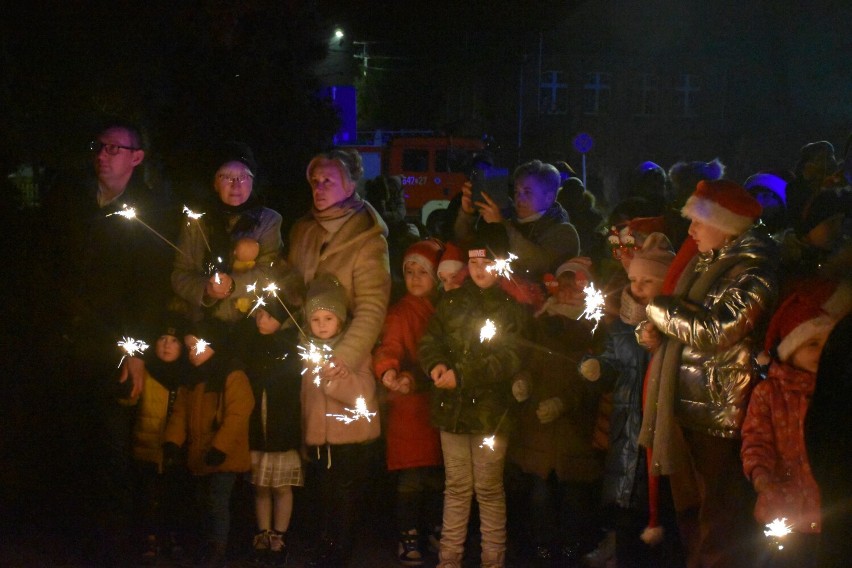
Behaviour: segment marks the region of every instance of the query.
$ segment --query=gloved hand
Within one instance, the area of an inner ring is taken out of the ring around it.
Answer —
[[[212,446],[206,453],[204,459],[206,465],[211,467],[215,467],[220,465],[224,462],[226,458],[226,454],[220,450]]]
[[[557,419],[561,414],[564,408],[562,400],[557,397],[553,397],[540,402],[536,412],[538,418],[541,424],[547,424]]]
[[[580,374],[589,381],[596,381],[600,379],[601,368],[600,363],[597,359],[591,358],[582,362],[579,368]]]
[[[521,378],[514,381],[512,385],[512,393],[515,399],[519,402],[524,402],[529,398],[530,394],[530,388],[529,381],[523,378]]]
[[[163,469],[167,470],[175,468],[179,462],[181,452],[181,448],[176,444],[172,442],[166,442],[162,445],[163,455]]]

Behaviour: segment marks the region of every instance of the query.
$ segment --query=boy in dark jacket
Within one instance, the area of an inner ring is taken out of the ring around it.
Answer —
[[[433,380],[432,420],[440,430],[446,477],[446,484],[439,568],[460,568],[462,560],[472,497],[475,492],[480,512],[483,568],[504,567],[506,540],[506,508],[503,478],[506,449],[506,417],[511,396],[511,379],[521,368],[521,338],[528,320],[526,308],[516,302],[497,285],[500,277],[494,270],[496,258],[508,258],[505,243],[496,239],[475,244],[469,251],[470,280],[441,298],[420,345],[420,364]]]

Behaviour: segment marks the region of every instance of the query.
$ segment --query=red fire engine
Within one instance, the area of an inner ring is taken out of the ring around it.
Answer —
[[[445,209],[467,179],[472,155],[485,148],[481,139],[438,135],[425,131],[377,131],[367,138],[367,143],[357,143],[353,145],[361,153],[364,164],[364,178],[370,179],[380,175],[399,176],[402,181],[408,215],[417,218],[425,224],[430,213],[438,209]],[[366,139],[359,135],[359,142]]]

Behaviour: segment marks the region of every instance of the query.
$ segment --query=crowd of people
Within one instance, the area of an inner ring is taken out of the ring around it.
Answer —
[[[357,190],[364,174],[358,151],[339,148],[316,154],[305,169],[313,206],[282,235],[282,218],[254,187],[258,166],[248,145],[227,141],[211,151],[207,200],[183,211],[145,186],[140,167],[145,157],[142,137],[134,125],[113,121],[98,133],[91,145],[95,175],[88,185],[55,189],[45,200],[44,270],[58,283],[53,322],[67,347],[67,373],[75,379],[69,404],[82,406],[87,420],[70,428],[88,476],[85,513],[105,563],[187,560],[198,566],[224,566],[235,553],[258,565],[286,565],[295,508],[310,507],[299,532],[310,540],[308,567],[345,567],[355,548],[364,495],[379,470],[393,480],[397,560],[404,566],[424,566],[435,553],[439,568],[460,568],[475,557],[484,568],[508,566],[507,547],[536,566],[684,567],[841,566],[850,555],[845,539],[850,523],[848,472],[836,458],[848,450],[844,425],[852,296],[848,215],[852,198],[852,159],[837,160],[828,141],[805,145],[794,171],[759,171],[742,183],[725,177],[722,162],[679,162],[667,170],[651,161],[638,165],[621,200],[604,213],[567,164],[533,160],[516,166],[508,205],[465,182],[435,235],[404,220],[403,199],[375,201]],[[233,490],[241,479],[252,487],[253,539],[233,547]],[[768,539],[762,530],[779,523],[790,533]],[[602,290],[603,302],[595,310],[588,300]],[[394,180],[383,179],[384,194],[393,193]],[[493,165],[480,155],[478,168]]]

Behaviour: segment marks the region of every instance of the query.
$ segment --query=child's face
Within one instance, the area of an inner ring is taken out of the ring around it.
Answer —
[[[327,310],[318,309],[314,311],[310,316],[309,321],[312,335],[320,339],[328,339],[332,338],[338,334],[340,330],[340,322],[337,316],[333,313]]]
[[[458,272],[448,272],[444,271],[438,273],[438,277],[442,284],[443,290],[448,291],[459,288],[462,284],[457,284],[455,279]]]
[[[489,288],[495,284],[499,277],[496,273],[487,269],[495,264],[493,260],[478,257],[469,259],[468,264],[471,278],[477,286],[484,289]]]
[[[416,297],[426,297],[433,293],[436,284],[430,273],[417,263],[409,261],[404,264],[403,273],[407,291],[412,295]]]
[[[195,366],[200,366],[212,357],[215,352],[209,344],[201,351],[199,344],[200,339],[192,334],[187,334],[184,339],[184,344],[188,351],[188,358],[191,364]]]
[[[255,311],[255,320],[258,331],[262,335],[270,335],[281,329],[281,323],[273,317],[264,309],[260,308]]]
[[[566,272],[561,274],[557,278],[558,286],[555,295],[556,302],[560,304],[575,305],[583,305],[585,300],[585,295],[582,289],[576,283],[574,272]]]
[[[658,278],[637,275],[629,277],[630,283],[630,290],[633,297],[642,305],[647,305],[653,298],[659,294],[662,288],[663,280]]]
[[[818,370],[820,357],[824,346],[829,336],[830,330],[826,329],[811,337],[795,350],[789,359],[789,364],[798,369],[816,374]]]
[[[177,337],[170,335],[162,335],[156,340],[155,351],[157,357],[164,362],[169,363],[176,361],[180,356],[182,345],[180,341]]]
[[[698,251],[702,253],[706,253],[712,250],[718,250],[723,246],[732,235],[696,219],[692,219],[689,227],[688,234],[695,240]]]

